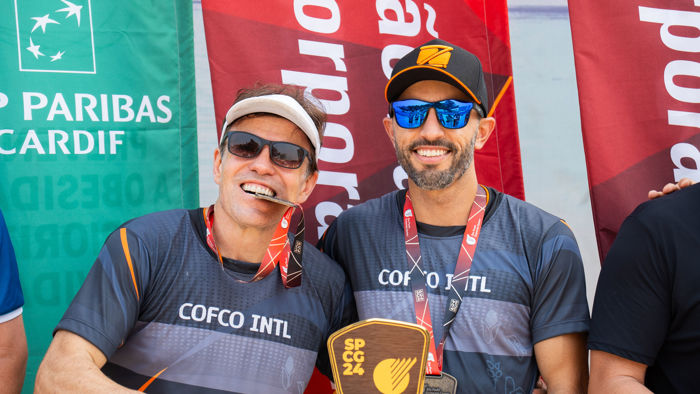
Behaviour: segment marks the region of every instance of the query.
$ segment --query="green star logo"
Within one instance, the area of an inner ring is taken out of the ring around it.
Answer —
[[[94,42],[90,0],[15,0],[15,11],[17,34],[19,66],[20,71],[32,72],[78,73],[96,74]]]

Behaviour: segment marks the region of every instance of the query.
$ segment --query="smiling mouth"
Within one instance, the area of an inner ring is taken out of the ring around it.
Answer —
[[[445,155],[449,152],[449,150],[442,148],[419,148],[414,150],[414,152],[420,156],[425,157],[431,158],[432,157],[437,157]]]
[[[275,197],[276,193],[271,189],[267,187],[257,184],[245,183],[241,185],[242,190],[249,194],[260,195],[271,197]]]

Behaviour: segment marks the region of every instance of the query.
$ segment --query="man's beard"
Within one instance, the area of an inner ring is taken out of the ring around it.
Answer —
[[[444,140],[432,141],[422,140],[416,141],[404,150],[400,149],[395,139],[394,143],[398,161],[407,174],[410,179],[419,187],[426,190],[437,190],[446,188],[463,175],[470,166],[473,160],[474,150],[477,135],[475,133],[468,146],[457,156],[453,160],[451,165],[448,169],[440,171],[429,167],[422,171],[417,170],[412,164],[410,159],[414,149],[420,146],[435,146],[444,147],[453,152],[457,151],[456,146],[452,143]]]

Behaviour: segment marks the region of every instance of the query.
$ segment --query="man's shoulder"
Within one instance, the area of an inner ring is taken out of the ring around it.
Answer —
[[[630,216],[635,217],[642,221],[649,222],[654,222],[658,224],[671,223],[677,220],[687,220],[691,218],[696,218],[700,216],[700,182],[689,187],[655,199],[643,202],[634,210]]]
[[[381,215],[384,216],[391,214],[393,210],[397,208],[397,199],[402,190],[395,190],[377,198],[371,199],[355,206],[349,208],[340,214],[337,219],[342,222],[349,222],[369,220],[374,220]]]
[[[309,275],[315,284],[318,281],[328,281],[337,284],[341,284],[345,282],[345,274],[339,263],[332,259],[327,255],[319,250],[307,241],[304,242],[303,263],[304,275]]]
[[[564,224],[560,218],[529,202],[521,200],[517,198],[490,188],[495,194],[494,198],[498,201],[498,205],[494,209],[494,215],[504,216],[511,220],[516,222],[515,224],[528,231],[546,231],[550,228],[558,223]]]
[[[129,231],[135,234],[145,236],[151,234],[172,233],[177,232],[184,222],[189,222],[193,210],[179,209],[171,209],[173,210],[158,211],[134,218],[122,224],[119,228],[125,228]]]

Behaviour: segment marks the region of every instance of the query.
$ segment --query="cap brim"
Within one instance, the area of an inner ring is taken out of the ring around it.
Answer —
[[[286,95],[274,94],[263,96],[253,97],[242,100],[233,105],[227,112],[220,139],[220,144],[223,140],[227,127],[236,120],[246,115],[257,113],[268,113],[280,116],[290,121],[302,130],[309,139],[314,149],[316,160],[318,160],[321,145],[318,131],[313,121],[309,115],[299,103],[293,98]]]
[[[484,110],[482,102],[478,99],[474,93],[457,78],[445,70],[430,66],[416,65],[418,66],[409,67],[401,71],[392,77],[388,82],[385,89],[385,97],[388,102],[393,102],[399,97],[404,90],[414,83],[424,80],[436,80],[448,83],[462,91],[481,107],[482,111]]]

